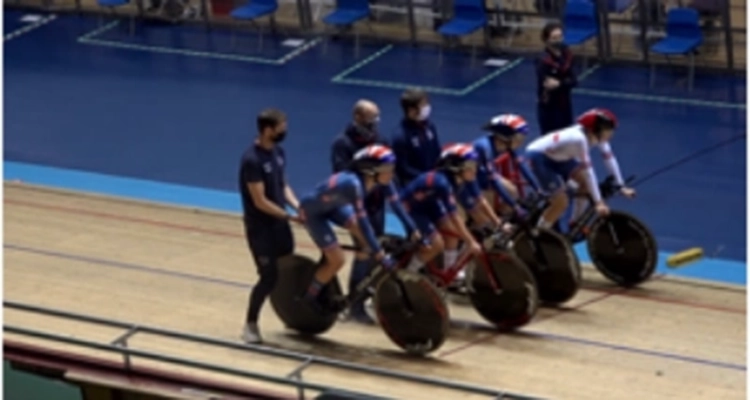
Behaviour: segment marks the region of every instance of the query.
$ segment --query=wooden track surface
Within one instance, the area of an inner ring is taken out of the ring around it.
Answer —
[[[624,291],[605,282],[596,272],[586,269],[587,285],[563,310],[542,309],[536,320],[517,334],[498,335],[490,330],[469,306],[452,305],[451,314],[456,324],[447,343],[429,360],[414,360],[403,356],[378,328],[342,322],[317,341],[306,341],[284,331],[268,305],[264,310],[261,323],[267,341],[275,346],[393,369],[559,399],[592,400],[642,399],[745,399],[746,288],[660,277],[638,289]],[[236,216],[46,189],[15,183],[5,183],[5,300],[127,321],[235,341],[240,333],[250,285],[256,280],[255,269],[247,251],[240,219]],[[297,364],[231,350],[138,334],[130,343],[132,347],[244,369],[259,369],[267,373],[286,374]],[[409,400],[475,398],[441,390],[315,366],[304,375],[330,384]],[[108,342],[123,332],[5,309],[5,324]],[[308,236],[298,229],[295,233],[299,252],[316,256]],[[14,336],[29,343],[38,342]]]

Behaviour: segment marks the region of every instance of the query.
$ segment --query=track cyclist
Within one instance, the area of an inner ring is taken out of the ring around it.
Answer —
[[[477,220],[497,226],[500,221],[482,196],[476,181],[478,156],[470,144],[456,144],[445,147],[439,158],[437,168],[420,175],[406,186],[401,193],[402,201],[422,234],[429,238],[430,248],[422,248],[406,268],[415,272],[421,270],[425,264],[443,252],[444,254],[443,264],[446,269],[457,261],[459,240],[462,239],[471,253],[479,254],[482,248],[469,231],[459,215],[456,199],[457,194],[459,204]],[[439,232],[455,232],[455,235],[443,235]]]
[[[320,290],[328,284],[345,264],[345,255],[329,222],[345,228],[366,247],[360,251],[367,253],[388,269],[394,265],[384,253],[369,222],[363,203],[366,194],[380,187],[389,187],[395,192],[390,195],[392,203],[399,201],[392,184],[396,157],[388,147],[381,145],[370,145],[356,153],[349,169],[333,175],[325,181],[320,183],[309,193],[300,199],[300,208],[304,224],[312,239],[323,253],[323,261],[303,298],[307,303],[320,310],[341,311],[342,305],[338,298],[327,304],[320,301],[319,296]],[[401,218],[417,239],[420,235],[414,228],[414,224],[409,216],[401,210]],[[401,207],[397,205],[393,210],[398,213]]]
[[[540,188],[538,181],[529,168],[523,161],[523,157],[516,152],[524,143],[529,132],[528,124],[524,118],[515,114],[500,114],[491,119],[481,128],[491,134],[482,138],[482,147],[486,148],[488,143],[493,144],[491,148],[496,156],[492,161],[494,170],[499,176],[503,186],[514,200],[525,197],[525,186],[530,186],[533,190],[538,192]],[[504,204],[497,199],[492,203],[497,210],[507,211],[508,205]]]
[[[567,184],[586,191],[594,202],[598,215],[608,215],[609,208],[602,198],[599,190],[597,178],[589,157],[590,147],[597,146],[601,150],[606,167],[621,187],[622,194],[630,198],[635,196],[635,190],[624,185],[619,166],[609,143],[617,126],[617,118],[611,111],[601,108],[595,108],[587,111],[579,116],[575,125],[543,136],[531,142],[526,149],[526,157],[534,175],[538,180],[543,190],[551,193],[550,204],[541,217],[538,226],[548,228],[552,227],[560,218],[568,207],[569,203],[566,187]],[[576,205],[575,209],[582,210],[581,205]]]
[[[522,139],[528,130],[526,122],[523,118],[513,114],[503,114],[495,117],[482,129],[490,132],[473,141],[472,145],[479,158],[477,178],[478,184],[486,198],[501,200],[507,208],[518,214],[524,213],[517,203],[519,193],[514,184],[500,175],[495,167],[495,160],[504,152],[508,150],[513,139],[522,143]],[[529,182],[532,186],[536,184],[536,180],[529,173]],[[498,202],[492,200],[493,204]]]

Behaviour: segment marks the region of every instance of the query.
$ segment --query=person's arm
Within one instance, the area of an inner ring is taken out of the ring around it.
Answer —
[[[608,142],[603,142],[599,144],[600,151],[601,150],[605,165],[608,170],[615,178],[617,185],[624,185],[624,181],[622,177],[618,161],[613,152],[611,146]]]
[[[515,152],[511,152],[511,157],[513,158],[511,162],[515,162],[516,166],[520,169],[521,173],[526,181],[529,183],[536,192],[541,192],[541,186],[538,181],[535,175],[531,171],[528,165],[524,161],[522,156],[518,155],[517,156]]]
[[[437,178],[435,184],[438,200],[444,208],[447,214],[449,219],[457,231],[458,235],[466,241],[470,243],[475,242],[474,238],[468,230],[465,223],[461,219],[459,215],[453,190],[449,182],[444,178]]]
[[[286,183],[284,190],[285,199],[288,205],[290,205],[294,210],[298,210],[299,208],[299,201],[294,192],[292,188],[287,184]]]
[[[598,182],[593,166],[590,160],[589,148],[585,140],[578,141],[578,158],[582,164],[582,167],[586,168],[586,178],[587,188],[590,195],[595,203],[603,203],[602,197],[599,189]]]
[[[477,172],[484,174],[483,177],[486,177],[493,191],[508,205],[512,207],[516,207],[516,202],[507,191],[501,181],[500,176],[497,172],[490,154],[490,150],[484,145],[475,145],[474,150],[478,155],[479,161],[478,169],[482,170]]]
[[[393,183],[391,183],[386,190],[388,197],[388,201],[391,208],[405,227],[408,235],[410,235],[417,230],[416,225],[410,215],[404,209],[399,196],[398,192]]]
[[[540,57],[536,62],[536,72],[537,84],[541,91],[544,89],[544,82],[551,72],[547,63],[545,63],[544,58]]]
[[[482,194],[478,184],[476,181],[467,183],[467,187],[466,189],[469,193],[469,195],[477,199],[478,203],[479,211],[483,214],[497,227],[500,223],[500,219],[496,214],[494,210],[487,200]]]
[[[548,64],[544,60],[542,56],[537,60],[536,67],[537,89],[538,100],[543,103],[547,103],[549,99],[549,90],[545,86],[546,79],[551,75],[551,71]]]
[[[247,162],[243,167],[243,175],[252,200],[256,207],[261,211],[267,214],[280,219],[290,219],[288,213],[280,206],[272,202],[266,197],[264,184],[262,180],[262,167],[256,162]]]
[[[332,146],[331,153],[331,160],[333,173],[337,173],[347,168],[351,160],[352,156],[349,151],[344,141],[337,138],[334,142]]]
[[[370,254],[375,254],[381,251],[380,245],[377,239],[373,229],[369,221],[368,215],[364,207],[364,195],[361,186],[359,182],[351,181],[349,184],[350,195],[353,200],[353,204],[356,215],[357,225],[353,232],[362,243],[367,243]]]
[[[572,61],[573,55],[569,48],[566,52],[566,62],[571,64],[571,67],[567,71],[566,75],[560,82],[560,86],[569,90],[575,88],[578,84],[578,80],[575,71],[572,66]]]
[[[433,158],[431,162],[436,165],[442,151],[442,143],[439,136],[436,126],[430,121],[429,125],[434,137],[434,144],[433,142],[434,149]]]
[[[411,166],[410,163],[411,157],[409,157],[409,153],[411,151],[409,140],[405,132],[399,131],[394,135],[393,142],[393,149],[396,156],[397,167],[399,179],[402,180],[401,184],[405,185],[416,177],[422,172]]]
[[[488,172],[491,186],[494,192],[509,206],[514,208],[517,206],[517,202],[513,198],[508,192],[502,182],[500,175],[494,170],[494,166],[488,163]]]

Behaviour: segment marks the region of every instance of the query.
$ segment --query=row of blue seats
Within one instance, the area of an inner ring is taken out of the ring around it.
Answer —
[[[651,52],[666,56],[681,55],[689,57],[689,88],[692,88],[695,61],[694,56],[697,49],[704,41],[698,12],[690,8],[673,8],[667,14],[666,37],[650,46]],[[593,0],[569,0],[565,6],[562,17],[565,33],[565,43],[571,46],[583,45],[599,36],[599,20]],[[436,30],[445,37],[460,38],[470,35],[486,27],[490,20],[485,4],[485,0],[453,0],[453,17]],[[324,24],[334,27],[348,27],[366,19],[371,15],[369,0],[338,0],[335,9],[321,20]],[[246,4],[238,7],[231,11],[230,16],[235,19],[245,21],[254,21],[260,18],[273,16],[278,9],[278,0],[251,0]],[[98,0],[100,5],[112,8],[128,4],[131,0]]]

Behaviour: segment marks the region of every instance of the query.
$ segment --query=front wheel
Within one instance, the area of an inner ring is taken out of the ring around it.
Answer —
[[[375,291],[373,302],[378,321],[389,339],[408,353],[422,355],[435,351],[445,342],[449,327],[449,317],[448,308],[438,289],[426,277],[404,270],[398,270],[393,273],[378,286]]]
[[[320,264],[307,257],[299,255],[290,255],[278,259],[278,279],[274,289],[270,295],[270,302],[277,315],[286,327],[306,335],[318,335],[327,331],[336,323],[338,314],[331,312],[321,312],[312,308],[300,301],[300,297],[305,293],[312,280]],[[343,294],[337,277],[336,277],[320,291],[321,298],[328,299]]]
[[[573,298],[578,291],[581,281],[581,266],[568,240],[558,233],[548,229],[538,228],[534,237],[527,231],[522,232],[513,240],[512,249],[515,253],[529,268],[535,277],[538,287],[540,301],[551,304],[561,304]]]
[[[539,303],[536,280],[523,262],[510,252],[505,250],[493,250],[475,258],[467,268],[466,285],[468,295],[474,307],[479,314],[488,321],[496,325],[498,329],[503,331],[516,329],[530,322],[537,311]]]
[[[587,239],[588,251],[594,265],[604,276],[621,286],[628,287],[635,286],[649,279],[655,271],[657,264],[658,248],[655,238],[648,228],[638,219],[630,214],[619,211],[611,211],[608,216],[597,218],[590,227]]]

